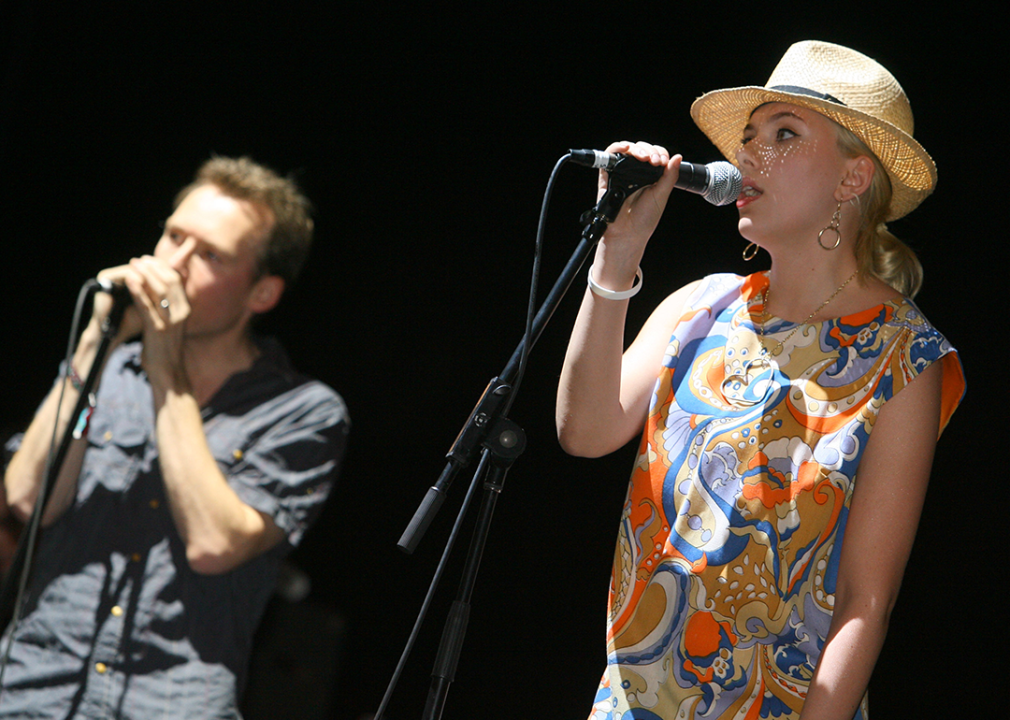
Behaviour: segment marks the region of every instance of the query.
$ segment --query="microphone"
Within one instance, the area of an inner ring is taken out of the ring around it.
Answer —
[[[680,166],[680,173],[675,187],[699,194],[712,204],[721,206],[735,201],[742,190],[742,176],[738,169],[727,161],[717,161],[706,165],[682,162]],[[631,177],[640,185],[647,185],[658,181],[666,168],[660,166],[656,166],[628,155],[608,153],[595,150],[573,150],[569,150],[573,162],[584,166],[601,169]]]
[[[126,310],[133,304],[133,298],[125,284],[112,282],[106,279],[96,279],[87,281],[98,292],[104,292],[112,296],[113,304],[111,310],[102,323],[103,336],[110,339],[118,330]]]
[[[104,292],[112,296],[114,305],[129,306],[133,301],[132,296],[125,284],[120,283],[116,283],[106,279],[99,278],[93,281],[96,286],[96,291],[100,292]]]

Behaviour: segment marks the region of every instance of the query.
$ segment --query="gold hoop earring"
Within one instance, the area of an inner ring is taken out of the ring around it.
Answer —
[[[828,251],[836,249],[839,245],[841,240],[840,228],[840,214],[842,205],[841,201],[838,201],[837,207],[832,217],[830,224],[818,233],[817,241],[821,248]],[[834,233],[836,237],[834,244],[829,246],[824,244],[823,239],[823,235],[829,231]]]
[[[748,246],[746,246],[742,253],[742,257],[744,261],[749,261],[753,259],[759,251],[760,247],[754,242],[750,242]]]

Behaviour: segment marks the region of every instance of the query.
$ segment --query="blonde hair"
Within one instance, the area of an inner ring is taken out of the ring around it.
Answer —
[[[880,161],[859,137],[845,127],[837,125],[838,146],[846,157],[868,156],[874,162],[875,172],[869,188],[857,199],[861,220],[855,246],[855,255],[860,272],[876,277],[903,295],[913,299],[921,287],[923,279],[922,267],[914,251],[887,229],[885,222],[892,196],[891,183]]]

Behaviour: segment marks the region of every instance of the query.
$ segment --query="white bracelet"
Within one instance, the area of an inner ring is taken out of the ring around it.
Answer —
[[[601,298],[613,300],[621,300],[631,298],[641,290],[643,282],[643,274],[641,268],[639,267],[636,274],[637,283],[630,289],[623,291],[615,291],[604,288],[597,284],[593,278],[593,265],[591,265],[587,274],[588,284],[592,292]]]

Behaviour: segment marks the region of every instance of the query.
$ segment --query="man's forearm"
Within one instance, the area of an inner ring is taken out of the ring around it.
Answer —
[[[80,391],[70,379],[62,379],[52,389],[24,435],[20,448],[11,459],[4,478],[8,502],[15,514],[23,520],[30,516],[42,485],[50,449],[58,444],[66,431],[78,419],[70,417],[79,397]],[[72,441],[56,484],[50,497],[43,520],[43,525],[48,525],[63,513],[72,501],[86,446],[86,441],[82,438]],[[93,365],[102,334],[94,321],[83,334],[72,361],[72,366],[79,377],[86,377]],[[57,412],[62,392],[62,403]]]
[[[225,572],[266,550],[283,539],[283,535],[270,518],[244,503],[227,482],[208,446],[198,405],[191,393],[178,390],[169,390],[163,394],[156,391],[157,437],[161,469],[174,523],[187,548],[187,559],[195,571],[207,574],[215,574]]]

